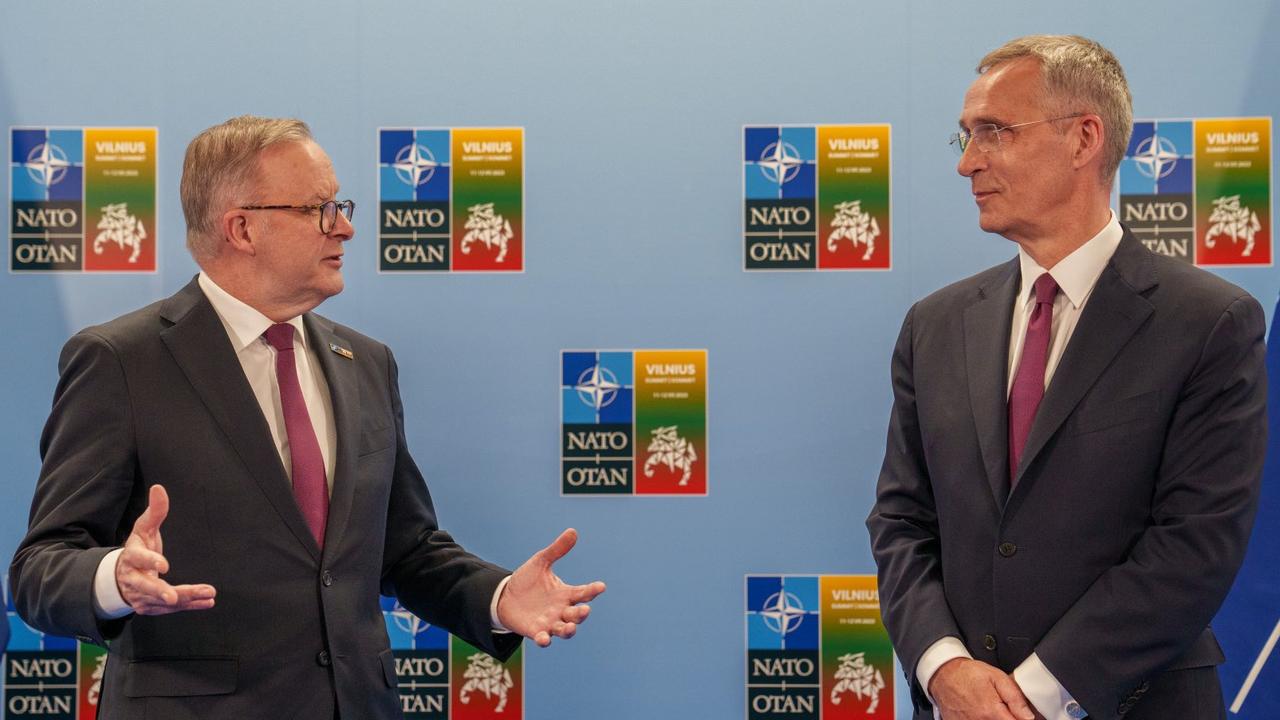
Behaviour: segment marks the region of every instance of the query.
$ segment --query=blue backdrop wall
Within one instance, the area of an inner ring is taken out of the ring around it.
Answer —
[[[344,269],[348,288],[321,311],[390,344],[398,354],[410,444],[429,481],[443,524],[473,551],[512,566],[570,525],[581,530],[582,543],[559,567],[570,580],[606,579],[610,587],[576,640],[526,652],[528,718],[740,718],[744,716],[743,575],[747,573],[873,573],[863,521],[872,500],[889,405],[888,356],[909,303],[938,287],[1013,256],[1012,244],[979,231],[971,198],[946,144],[978,58],[1010,37],[1035,32],[1082,33],[1112,48],[1126,68],[1139,118],[1270,116],[1277,111],[1280,7],[1265,0],[1232,3],[816,2],[301,2],[8,2],[0,11],[0,125],[158,126],[159,272],[151,275],[0,275],[3,321],[0,505],[0,556],[6,563],[23,532],[38,467],[37,440],[54,388],[58,350],[73,331],[166,296],[197,271],[185,250],[177,188],[184,145],[201,129],[240,113],[302,117],[331,156],[344,191],[359,207]],[[743,273],[741,131],[744,123],[892,123],[894,267],[890,272]],[[702,498],[567,498],[559,496],[559,350],[566,348],[687,348],[709,349],[709,496]],[[376,128],[384,126],[524,126],[526,134],[526,272],[518,275],[381,275],[376,272]],[[1220,270],[1272,308],[1280,281],[1268,268]]]

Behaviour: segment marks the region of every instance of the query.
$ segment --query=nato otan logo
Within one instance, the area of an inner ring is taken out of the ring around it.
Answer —
[[[1270,118],[1218,118],[1211,119],[1135,121],[1132,137],[1118,172],[1120,207],[1119,217],[1151,251],[1198,265],[1271,265]]]
[[[745,270],[837,270],[890,269],[890,233],[889,124],[869,125],[746,126],[743,131],[744,263]]]
[[[772,720],[783,717],[810,720],[892,720],[894,712],[892,650],[880,616],[875,576],[815,575],[747,575],[746,580],[746,628],[747,640],[746,717],[750,720]]]
[[[47,635],[28,627],[14,611],[10,601],[6,614],[7,636],[7,644],[0,643],[3,654],[3,680],[0,690],[5,702],[0,717],[9,718],[39,717],[60,720],[91,720],[96,717],[108,655],[105,649],[70,638]]]
[[[706,450],[706,379],[707,355],[705,350],[633,350],[615,351],[562,351],[561,368],[561,490],[563,495],[613,494],[650,495],[705,495],[707,491]]]
[[[523,715],[523,650],[518,650],[505,664],[453,636],[440,627],[432,625],[407,610],[394,599],[383,597],[382,606],[394,662],[394,675],[398,688],[402,713],[407,720],[519,720]]]
[[[111,271],[144,272],[156,270],[155,128],[77,128],[19,127],[10,129],[10,269],[15,272],[48,271]]]
[[[384,272],[423,271],[465,271],[520,272],[523,268],[523,128],[384,128],[379,130],[379,271]]]

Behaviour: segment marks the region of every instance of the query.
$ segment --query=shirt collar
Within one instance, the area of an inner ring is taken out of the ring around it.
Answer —
[[[1099,233],[1056,264],[1051,273],[1061,291],[1074,308],[1078,309],[1088,296],[1122,239],[1123,231],[1114,212],[1110,212],[1110,220]],[[1024,249],[1019,248],[1019,256],[1022,282],[1018,297],[1023,304],[1030,301],[1035,280],[1048,271],[1041,267]]]
[[[260,312],[229,293],[216,284],[205,272],[201,271],[198,276],[198,283],[209,300],[227,332],[236,352],[240,352],[261,338],[266,329],[275,323]],[[305,328],[300,315],[286,321],[295,328],[295,337],[304,350],[307,346]]]

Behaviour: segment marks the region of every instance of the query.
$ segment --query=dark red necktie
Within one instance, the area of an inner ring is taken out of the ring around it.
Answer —
[[[265,340],[276,349],[276,372],[290,452],[293,491],[299,507],[318,545],[323,546],[329,499],[324,461],[306,405],[297,375],[293,343],[294,327],[286,323],[278,323],[268,328],[264,334]]]
[[[1029,318],[1020,362],[1011,388],[1008,405],[1010,481],[1016,482],[1018,466],[1037,410],[1044,393],[1046,364],[1048,353],[1052,323],[1053,303],[1059,287],[1049,273],[1044,273],[1035,281],[1034,286],[1036,304]]]

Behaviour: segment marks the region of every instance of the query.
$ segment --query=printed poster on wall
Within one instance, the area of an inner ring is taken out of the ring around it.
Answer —
[[[0,688],[0,720],[35,717],[57,720],[92,720],[96,717],[107,653],[105,649],[70,638],[47,635],[28,627],[13,610],[11,601],[6,601],[6,616],[8,643],[0,648],[3,653],[3,675]]]
[[[707,492],[707,350],[567,350],[561,352],[561,495],[638,495],[705,496]]]
[[[157,264],[156,187],[156,128],[49,127],[14,127],[10,129],[10,272],[155,272]]]
[[[746,663],[746,720],[773,720],[784,717],[799,720],[894,720],[894,663],[892,647],[881,616],[875,575],[747,575],[745,579]]]
[[[442,628],[431,625],[405,609],[395,599],[383,597],[381,602],[393,653],[402,711],[406,720],[521,720],[524,716],[523,646],[504,663],[450,634]]]
[[[1135,121],[1133,134],[1118,173],[1120,218],[1150,250],[1201,266],[1268,266],[1272,265],[1271,117]]]
[[[524,217],[523,188],[524,166],[524,128],[379,128],[378,217],[379,272],[522,272],[524,268]]]
[[[870,125],[793,125],[745,126],[743,130],[744,270],[886,270],[891,268],[890,124]]]

